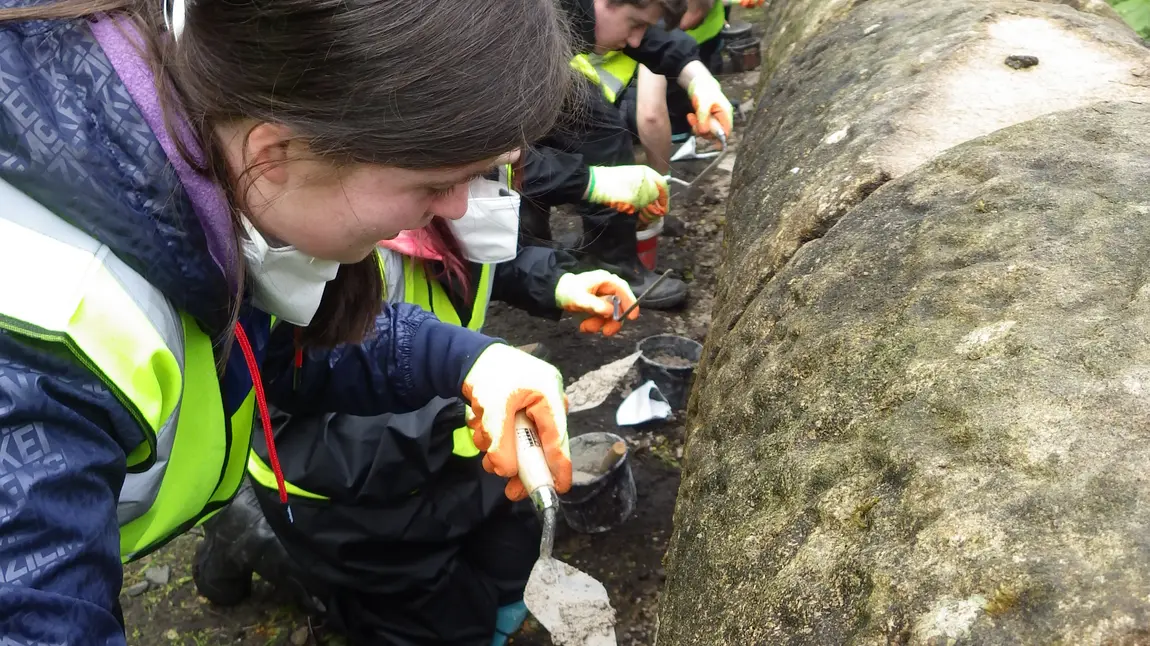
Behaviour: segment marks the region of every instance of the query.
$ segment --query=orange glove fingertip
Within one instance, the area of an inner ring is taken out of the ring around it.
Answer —
[[[603,336],[610,337],[617,333],[622,328],[622,323],[618,321],[610,320],[601,329]]]
[[[526,499],[529,495],[521,480],[516,476],[509,480],[505,488],[505,496],[513,502],[517,502]]]
[[[640,307],[636,307],[628,314],[627,319],[630,320],[635,320],[639,317],[641,308]]]
[[[604,322],[604,319],[597,317],[590,317],[581,322],[580,327],[580,332],[593,334],[598,333],[603,326]]]
[[[561,494],[567,493],[570,490],[572,482],[572,466],[570,461],[557,447],[552,451],[548,452],[548,461],[552,471],[552,475],[557,492]]]

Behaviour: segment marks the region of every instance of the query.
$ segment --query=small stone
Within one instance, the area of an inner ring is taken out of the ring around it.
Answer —
[[[149,585],[148,581],[141,581],[126,588],[124,592],[131,597],[135,597],[141,595],[148,589]]]
[[[864,36],[868,36],[875,32],[881,27],[881,23],[877,23],[869,26],[863,32]]]
[[[1035,66],[1039,64],[1039,60],[1036,56],[1028,55],[1010,55],[1004,61],[1007,66],[1017,70],[1023,69]]]
[[[309,631],[306,626],[302,626],[294,631],[291,635],[290,638],[291,643],[295,646],[304,646],[308,640],[309,635]]]
[[[170,578],[170,567],[166,566],[154,566],[145,571],[144,576],[147,581],[158,586],[163,586],[167,584]]]

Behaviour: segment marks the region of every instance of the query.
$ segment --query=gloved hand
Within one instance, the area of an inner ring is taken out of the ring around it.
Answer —
[[[744,8],[755,8],[763,4],[764,0],[739,0],[739,4]]]
[[[664,217],[669,213],[670,192],[668,189],[666,201],[653,203],[639,210],[637,217],[644,226],[648,225]]]
[[[698,135],[712,135],[712,119],[718,122],[725,134],[730,135],[733,127],[733,106],[724,94],[717,80],[710,74],[699,76],[692,80],[688,88],[688,92],[695,110],[695,114],[688,114],[688,121]]]
[[[584,199],[608,206],[625,213],[632,214],[647,207],[654,214],[666,215],[668,190],[665,178],[650,167],[642,165],[628,165],[624,166],[594,166],[590,168],[590,177]]]
[[[566,418],[567,402],[560,373],[554,366],[506,345],[497,343],[488,347],[481,353],[464,380],[462,393],[469,402],[474,416],[467,422],[474,432],[474,441],[477,448],[484,452],[483,465],[488,472],[510,479],[504,493],[512,501],[524,500],[528,494],[519,478],[514,414],[522,409],[534,424],[558,492],[563,494],[570,489],[572,477]]]
[[[565,310],[573,312],[585,312],[593,315],[580,323],[580,331],[587,333],[601,332],[605,336],[613,336],[621,327],[623,322],[613,320],[614,305],[609,295],[618,297],[623,311],[635,303],[636,298],[629,286],[623,279],[605,270],[595,270],[578,274],[566,273],[558,280],[555,295],[557,305]],[[638,319],[639,307],[628,314],[628,320]]]

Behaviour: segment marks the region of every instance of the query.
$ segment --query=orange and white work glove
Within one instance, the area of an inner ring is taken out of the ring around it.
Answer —
[[[713,134],[712,123],[717,123],[728,136],[733,130],[733,106],[722,91],[718,81],[710,73],[699,76],[692,80],[688,87],[688,92],[696,113],[688,115],[688,120],[696,133],[700,135],[708,136]]]
[[[670,191],[668,190],[666,200],[661,202],[653,203],[638,211],[637,217],[643,226],[639,228],[644,228],[654,222],[663,218],[669,213],[670,203]]]
[[[480,355],[464,379],[462,393],[469,403],[474,415],[466,422],[473,431],[475,447],[486,452],[482,463],[486,471],[510,479],[504,493],[512,502],[527,498],[528,492],[519,478],[515,424],[515,414],[522,410],[534,424],[558,493],[563,494],[571,488],[572,474],[566,417],[567,403],[561,373],[552,365],[505,344],[498,343],[487,347]]]
[[[764,0],[739,0],[740,6],[744,8],[755,8],[762,5],[764,2]]]
[[[612,336],[620,330],[622,322],[613,320],[614,304],[610,297],[614,296],[619,299],[621,311],[624,311],[636,302],[636,297],[627,283],[621,278],[605,270],[596,270],[577,274],[566,273],[558,281],[555,293],[556,304],[566,311],[588,313],[592,315],[580,324],[580,331],[593,334],[601,332],[605,336]],[[639,308],[635,308],[628,316],[629,321],[637,319],[639,314]]]
[[[661,217],[667,213],[668,191],[666,179],[652,168],[644,165],[627,165],[623,166],[590,166],[588,186],[585,192],[584,199],[613,208],[624,213],[634,214],[645,209],[651,214],[647,217]]]

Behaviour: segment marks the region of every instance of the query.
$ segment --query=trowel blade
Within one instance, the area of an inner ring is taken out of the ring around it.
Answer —
[[[555,646],[617,646],[615,631],[615,613],[606,590],[601,583],[589,575],[565,563],[549,558],[541,558],[535,563],[524,592],[524,601],[529,611],[550,634]]]

